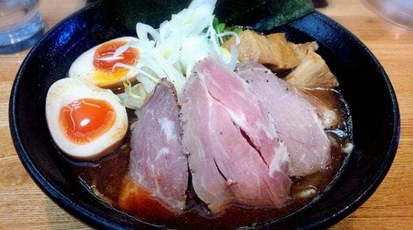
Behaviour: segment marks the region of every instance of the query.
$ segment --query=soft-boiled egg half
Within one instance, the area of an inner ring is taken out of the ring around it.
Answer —
[[[137,60],[139,56],[139,50],[133,47],[129,47],[123,52],[120,55],[114,56],[116,50],[129,42],[137,40],[135,37],[120,37],[98,45],[88,50],[79,56],[72,64],[68,73],[70,78],[80,78],[85,79],[100,87],[107,88],[115,88],[122,85],[125,80],[134,81],[138,73],[134,69],[122,67],[115,64],[124,64],[130,66],[134,66],[137,64]]]
[[[69,156],[78,160],[95,160],[104,156],[112,152],[122,144],[128,128],[128,119],[126,109],[121,103],[118,97],[111,90],[100,88],[82,79],[70,78],[63,78],[54,83],[50,88],[46,98],[46,118],[49,130],[54,141],[59,148]]]

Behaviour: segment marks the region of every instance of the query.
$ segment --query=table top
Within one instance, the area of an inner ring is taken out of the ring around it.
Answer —
[[[375,193],[358,209],[346,218],[330,228],[335,230],[344,229],[411,229],[413,225],[413,201],[409,187],[413,184],[413,155],[409,155],[413,148],[413,31],[407,31],[392,24],[375,15],[363,6],[359,0],[350,0],[344,1],[330,0],[327,7],[316,9],[337,21],[357,36],[369,48],[382,64],[390,78],[397,95],[401,116],[401,137],[395,160],[389,172]],[[3,149],[0,153],[0,229],[87,229],[91,228],[73,217],[60,208],[43,193],[32,180],[20,162],[13,145],[10,134],[8,120],[8,107],[10,91],[16,74],[28,51],[27,50],[14,54],[0,55],[0,149]],[[41,0],[40,9],[47,24],[48,29],[73,12],[85,5],[85,0],[69,0],[65,1],[53,0]]]

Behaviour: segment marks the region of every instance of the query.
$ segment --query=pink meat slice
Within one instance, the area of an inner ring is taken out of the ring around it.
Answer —
[[[277,157],[282,157],[283,161],[288,161],[288,154],[284,144],[280,140],[271,117],[266,112],[259,99],[249,88],[248,84],[232,71],[228,70],[211,59],[207,59],[196,65],[196,70],[200,78],[206,86],[209,93],[214,100],[223,105],[233,122],[247,135],[253,146],[257,149],[268,164],[270,168],[270,173],[276,171],[283,171],[279,167],[280,165]],[[279,152],[279,154],[274,153]]]
[[[177,103],[177,98],[175,90],[172,84],[166,81],[161,81],[157,86],[151,97],[143,107],[138,116],[138,123],[133,130],[131,138],[130,169],[131,176],[136,184],[146,190],[156,199],[162,203],[171,210],[179,213],[184,210],[186,203],[186,192],[188,184],[188,177],[187,156],[184,154],[180,134],[181,131],[179,117],[179,109]]]
[[[309,101],[304,98],[302,93],[297,89],[281,79],[275,76],[270,70],[259,64],[250,62],[239,63],[236,69],[237,74],[249,84],[250,88],[260,99],[263,103],[265,109],[274,119],[274,123],[279,136],[284,142],[290,155],[291,163],[291,168],[290,175],[295,176],[302,176],[310,174],[326,168],[330,162],[330,155],[331,143],[325,132],[321,121],[317,114],[317,110]]]
[[[189,154],[189,167],[192,174],[192,185],[199,198],[206,204],[213,213],[218,213],[222,211],[233,202],[249,205],[264,207],[283,207],[289,200],[289,194],[291,182],[288,176],[289,164],[288,154],[284,145],[279,140],[269,118],[263,111],[256,99],[243,80],[211,59],[207,59],[202,61],[195,66],[196,73],[188,80],[180,97],[182,128],[183,132],[182,141],[184,147]]]

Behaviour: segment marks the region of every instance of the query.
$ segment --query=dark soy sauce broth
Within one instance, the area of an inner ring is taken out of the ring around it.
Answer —
[[[223,213],[216,216],[209,214],[198,199],[193,191],[189,190],[187,210],[181,215],[172,213],[155,200],[152,200],[148,194],[147,199],[142,199],[142,193],[128,175],[129,155],[130,150],[129,145],[130,131],[126,137],[124,145],[115,154],[92,166],[82,165],[72,163],[73,175],[83,186],[99,199],[110,204],[111,206],[143,221],[172,228],[189,229],[234,228],[244,226],[259,226],[259,223],[277,219],[303,208],[322,194],[328,186],[334,183],[334,179],[339,176],[340,169],[345,166],[347,154],[342,150],[345,145],[351,142],[351,118],[340,92],[335,90],[315,90],[310,93],[334,108],[340,118],[339,125],[333,129],[326,131],[332,143],[331,156],[331,163],[328,168],[304,177],[291,178],[293,182],[291,190],[292,203],[282,208],[266,209],[259,209],[252,207],[245,207],[235,204],[231,205]]]

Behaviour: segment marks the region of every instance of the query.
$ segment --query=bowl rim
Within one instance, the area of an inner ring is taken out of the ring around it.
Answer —
[[[80,220],[92,226],[115,229],[129,229],[120,224],[108,220],[89,210],[84,206],[76,203],[52,185],[42,173],[34,164],[26,147],[22,140],[17,113],[17,99],[15,95],[17,94],[22,76],[23,70],[27,65],[30,58],[43,43],[45,39],[55,32],[56,28],[58,28],[71,18],[76,17],[80,14],[86,13],[99,4],[98,2],[85,6],[85,7],[70,15],[51,28],[35,46],[30,50],[18,71],[11,90],[9,105],[9,123],[12,139],[19,158],[26,170],[37,185],[48,197],[66,211]],[[308,223],[304,226],[299,227],[299,229],[313,229],[326,228],[336,223],[354,211],[364,203],[374,192],[378,187],[390,169],[395,156],[400,138],[400,118],[399,109],[395,92],[385,71],[377,59],[369,49],[356,37],[349,31],[333,20],[319,12],[315,11],[306,16],[314,15],[327,23],[332,23],[339,28],[352,37],[354,41],[358,42],[359,47],[363,48],[374,62],[380,67],[379,71],[387,85],[392,103],[392,111],[394,115],[392,131],[394,135],[387,150],[385,159],[381,164],[380,170],[376,171],[374,175],[374,179],[361,193],[355,194],[358,196],[349,202],[344,202],[346,206],[336,206],[331,215],[324,215]],[[291,22],[290,25],[294,27],[296,22]]]

